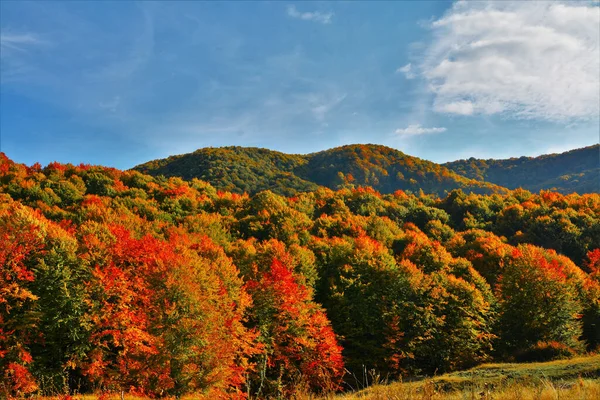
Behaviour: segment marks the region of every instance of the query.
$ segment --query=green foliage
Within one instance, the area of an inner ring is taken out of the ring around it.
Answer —
[[[382,193],[392,193],[398,189],[418,192],[421,188],[424,192],[442,195],[447,191],[460,188],[470,192],[479,193],[506,192],[501,187],[461,176],[440,165],[414,157],[384,146],[372,145],[350,145],[307,155],[290,155],[265,149],[236,147],[212,148],[204,148],[192,153],[151,161],[135,167],[135,170],[153,175],[178,176],[188,180],[198,178],[209,182],[218,189],[241,193],[247,192],[252,194],[265,190],[269,190],[282,195],[291,196],[301,192],[313,191],[321,185],[334,189],[370,186]],[[370,212],[367,208],[356,212],[361,213]]]
[[[555,190],[562,193],[600,193],[600,182],[598,178],[600,171],[600,145],[595,145],[559,154],[552,154],[535,157],[524,157],[501,160],[484,160],[471,158],[466,160],[461,160],[443,164],[449,169],[463,176],[481,181],[491,182],[498,185],[512,189],[521,188],[536,192],[542,190]]]
[[[278,239],[288,244],[297,243],[302,239],[304,230],[310,227],[311,223],[310,219],[305,215],[289,207],[285,199],[269,191],[259,193],[252,198],[244,210],[236,215],[238,220],[237,229],[240,233],[242,237],[253,237],[260,240],[273,239]]]
[[[178,176],[188,180],[196,178],[209,182],[218,189],[238,193],[255,193],[265,190],[270,190],[285,195],[292,195],[299,191],[307,191],[314,190],[317,186],[313,183],[293,174],[293,170],[307,162],[302,156],[290,155],[265,149],[236,147],[227,147],[223,148],[205,148],[189,154],[174,156],[161,160],[154,160],[136,167],[136,170],[154,175]]]
[[[581,323],[578,317],[584,308],[578,299],[576,285],[577,271],[570,271],[568,266],[552,253],[530,245],[523,245],[513,250],[508,263],[505,266],[497,288],[500,301],[501,317],[499,323],[501,342],[500,348],[507,352],[506,355],[517,355],[535,350],[539,342],[555,342],[575,350],[580,349]]]

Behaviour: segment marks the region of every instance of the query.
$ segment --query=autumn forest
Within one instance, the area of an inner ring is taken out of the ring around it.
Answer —
[[[298,391],[320,394],[348,390],[351,377],[372,369],[392,380],[463,370],[486,362],[549,361],[597,351],[600,346],[600,195],[597,187],[598,146],[583,149],[578,157],[500,160],[467,160],[438,166],[382,147],[352,146],[304,157],[243,148],[207,149],[182,157],[156,161],[125,171],[99,166],[52,163],[27,166],[0,155],[0,396],[17,397],[33,394],[125,392],[151,398],[194,394],[208,398],[289,398]],[[508,188],[509,173],[524,181]],[[538,163],[545,176],[528,174]],[[573,167],[585,155],[588,165]],[[557,170],[569,163],[567,173]]]

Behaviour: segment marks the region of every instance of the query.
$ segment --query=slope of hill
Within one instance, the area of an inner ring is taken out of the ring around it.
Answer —
[[[563,399],[597,399],[600,394],[600,356],[594,355],[566,360],[518,364],[485,364],[469,370],[451,373],[411,382],[398,382],[387,385],[372,381],[370,386],[359,392],[341,396],[339,400],[409,399],[432,398],[428,394],[435,393],[435,398],[441,400],[454,400],[472,398],[490,398],[503,400],[556,398]]]
[[[558,154],[543,155],[538,157],[524,157],[499,160],[489,159],[485,160],[473,158],[446,163],[444,166],[461,175],[481,181],[493,182],[498,185],[512,189],[520,187],[534,192],[551,189],[564,193],[600,193],[600,145],[595,145]]]
[[[242,193],[254,193],[265,190],[269,190],[284,195],[290,195],[300,191],[310,191],[319,187],[314,183],[303,179],[292,172],[308,162],[302,155],[291,155],[265,149],[236,147],[202,148],[192,153],[173,156],[163,159],[151,161],[135,167],[134,169],[154,176],[161,175],[168,177],[180,177],[187,180],[197,178],[206,181],[221,190]]]
[[[405,193],[382,194],[368,187],[334,191],[322,188],[287,198],[265,190],[252,196],[219,191],[204,181],[157,177],[100,166],[51,163],[46,166],[17,164],[0,152],[0,398],[31,398],[48,395],[96,394],[105,398],[126,391],[149,398],[189,396],[196,399],[241,398],[295,398],[298,392],[322,393],[348,387],[355,377],[373,369],[382,376],[415,378],[459,371],[485,362],[540,361],[569,357],[600,350],[600,194],[564,195],[554,192],[530,193],[521,189],[491,196],[453,192],[442,199]],[[358,146],[336,152],[340,164],[355,155],[357,167],[372,169],[385,163]],[[263,163],[301,170],[302,160],[282,156]],[[313,170],[336,169],[333,156],[324,161],[315,156]],[[579,376],[580,368],[574,360],[569,371]],[[519,371],[502,365],[510,377]]]
[[[324,186],[334,189],[353,185],[360,186],[370,186],[383,193],[391,193],[397,190],[422,191],[442,195],[446,192],[459,188],[467,192],[484,194],[505,192],[505,189],[496,185],[461,176],[438,164],[407,155],[397,150],[379,145],[349,145],[306,155],[291,155],[265,149],[240,147],[204,148],[191,153],[148,162],[133,169],[152,175],[178,176],[188,180],[198,178],[209,182],[219,189],[240,193],[244,192],[255,193],[267,189],[279,194],[287,195],[313,190],[319,186]]]

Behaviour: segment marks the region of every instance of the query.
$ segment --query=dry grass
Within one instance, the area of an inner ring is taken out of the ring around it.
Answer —
[[[370,400],[473,400],[477,399],[490,400],[558,400],[576,399],[581,400],[600,400],[600,355],[540,363],[498,364],[485,364],[470,370],[457,372],[415,382],[402,383],[398,382],[387,385],[375,385],[355,393],[338,396],[335,400],[355,400],[359,399]]]
[[[494,388],[484,386],[455,391],[446,392],[436,389],[435,385],[431,380],[421,384],[413,383],[398,383],[391,385],[377,385],[357,393],[336,396],[316,397],[312,395],[297,395],[294,400],[442,400],[596,400],[600,399],[600,380],[579,379],[574,382],[557,384],[547,380],[534,384],[520,383]],[[95,400],[99,397],[92,395],[72,396],[77,400]],[[143,400],[139,397],[125,395],[123,400]],[[114,395],[105,399],[115,400],[120,399],[120,395]],[[190,400],[198,398],[190,394],[183,399]],[[61,400],[61,397],[48,397],[44,400]]]
[[[364,380],[366,388],[357,392],[337,395],[319,396],[308,394],[297,394],[294,400],[508,400],[600,400],[600,355],[591,356],[541,363],[499,364],[487,364],[465,371],[456,372],[412,382],[397,382],[389,384],[380,384],[376,374]],[[99,396],[91,395],[74,395],[69,398],[64,396],[56,397],[32,397],[37,400],[96,400]],[[102,400],[120,400],[118,393],[110,396],[105,396]],[[206,397],[187,395],[182,400],[206,399]],[[142,400],[142,398],[124,394],[124,400]]]
[[[600,380],[580,379],[573,382],[558,384],[548,380],[544,380],[537,383],[517,383],[509,384],[498,387],[485,386],[467,388],[456,391],[445,391],[437,389],[433,381],[419,384],[412,383],[375,386],[360,392],[337,397],[336,400],[471,400],[481,399],[486,400],[600,400]]]

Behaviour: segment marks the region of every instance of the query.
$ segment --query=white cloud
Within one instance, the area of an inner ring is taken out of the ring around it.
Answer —
[[[445,127],[439,127],[425,128],[418,124],[412,124],[403,129],[398,129],[394,132],[399,135],[413,136],[426,134],[437,133],[441,133],[447,130]]]
[[[415,72],[413,71],[411,63],[409,63],[402,67],[397,69],[396,72],[398,73],[402,73],[405,75],[406,79],[414,79],[416,76]]]
[[[310,21],[318,22],[323,24],[327,24],[331,23],[332,18],[334,14],[330,12],[328,13],[323,13],[318,11],[308,12],[301,12],[297,10],[295,6],[291,5],[287,7],[287,15],[293,18]]]
[[[600,7],[586,3],[530,2],[461,2],[455,4],[447,14],[432,23],[434,39],[417,69],[427,81],[434,96],[434,110],[438,112],[464,115],[479,114],[501,114],[517,118],[531,118],[553,121],[597,118],[600,114]],[[414,66],[406,65],[406,72],[416,71]]]
[[[32,33],[10,33],[2,32],[0,35],[0,53],[2,56],[6,56],[13,52],[26,52],[28,47],[36,45],[44,44],[45,42],[41,40],[38,36]]]
[[[454,101],[456,102],[439,103],[435,105],[435,110],[439,112],[449,113],[463,115],[472,115],[474,111],[474,106],[472,102],[468,101]]]

